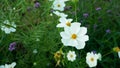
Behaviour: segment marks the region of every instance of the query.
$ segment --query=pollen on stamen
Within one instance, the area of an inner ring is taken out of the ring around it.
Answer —
[[[58,4],[57,6],[60,7],[62,5]]]
[[[71,23],[69,22],[66,23],[67,26],[71,26]]]
[[[74,39],[78,38],[77,37],[77,35],[76,34],[72,34],[71,38]]]
[[[73,56],[74,55],[70,55],[71,59]]]
[[[94,58],[89,59],[93,62],[94,60]]]

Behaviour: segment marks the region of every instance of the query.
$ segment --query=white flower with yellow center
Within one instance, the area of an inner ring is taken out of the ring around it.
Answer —
[[[67,56],[68,60],[74,62],[72,61],[76,60],[76,56],[75,51],[69,51],[67,54]]]
[[[68,15],[65,14],[58,11],[54,11],[53,13],[61,18],[63,17],[67,17]]]
[[[100,53],[96,54],[98,53],[91,52],[88,52],[86,58],[86,63],[87,63],[89,67],[93,67],[97,66],[97,60],[101,60],[101,56],[102,57]]]
[[[65,1],[61,0],[55,0],[53,3],[53,9],[55,10],[64,11],[65,3]]]
[[[15,32],[16,30],[16,28],[15,30],[16,26],[14,22],[11,22],[10,24],[9,20],[5,20],[1,26],[1,30],[5,32],[6,34],[10,34],[11,32]]]
[[[71,26],[69,27],[64,28],[64,31],[60,33],[60,34],[62,38],[61,40],[64,45],[66,46],[70,46],[74,47],[78,49],[83,49],[85,46],[85,42],[89,40],[89,38],[87,34],[86,36],[87,30],[87,28],[85,27],[80,27],[81,24],[77,22],[71,23]]]
[[[14,68],[16,66],[16,62],[14,62],[10,64],[1,65],[0,68]]]
[[[73,19],[67,19],[64,17],[63,17],[59,19],[60,23],[56,26],[59,27],[70,27],[71,25],[71,23]]]
[[[95,55],[92,51],[91,53],[89,52],[88,51],[86,58],[86,63],[87,63],[89,67],[95,67],[97,65],[97,61],[98,57],[96,53]]]

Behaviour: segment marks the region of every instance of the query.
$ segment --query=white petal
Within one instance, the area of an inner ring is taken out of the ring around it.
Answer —
[[[78,44],[77,40],[74,40],[70,39],[68,43],[71,45],[69,46],[77,46]]]
[[[97,55],[98,56],[98,60],[102,61],[100,60],[102,60],[102,56],[99,52]]]
[[[63,17],[59,19],[60,22],[65,24],[66,22],[66,18]]]
[[[16,29],[11,27],[10,30],[11,32],[15,32],[16,30]]]
[[[4,31],[5,30],[5,26],[1,26],[1,30]]]
[[[74,46],[78,49],[83,49],[85,46],[85,42],[78,41],[80,42],[78,42],[78,45]]]
[[[11,30],[10,32],[9,28],[5,28],[5,32],[6,34],[10,34]]]
[[[88,41],[89,39],[88,35],[81,36],[81,35],[76,39],[79,41]]]
[[[70,39],[70,34],[66,32],[61,32],[60,34],[62,38],[66,39]]]
[[[16,62],[13,62],[11,65],[11,67],[15,68],[14,67],[16,66]]]
[[[80,30],[80,23],[72,23],[70,28],[72,35],[73,33],[77,34]]]
[[[85,35],[87,32],[87,28],[85,27],[80,27],[80,31],[79,31],[78,35]]]
[[[70,27],[65,27],[64,30],[65,32],[70,34],[71,36]]]
[[[55,27],[64,27],[66,26],[62,23],[60,23]]]
[[[5,68],[9,68],[9,65],[7,64],[5,64]]]
[[[74,20],[72,19],[66,19],[70,22],[72,22]]]
[[[64,46],[69,46],[69,39],[61,39],[62,42]]]

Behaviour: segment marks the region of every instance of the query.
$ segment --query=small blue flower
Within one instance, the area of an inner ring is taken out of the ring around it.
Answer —
[[[95,50],[91,51],[94,53],[92,54],[96,54],[96,51]]]
[[[90,15],[87,13],[85,13],[82,15],[86,18]]]
[[[35,2],[34,6],[36,7],[34,8],[39,8],[40,7],[40,3],[39,2]]]
[[[11,51],[15,50],[15,46],[17,45],[16,42],[14,42],[10,44],[9,47],[10,52]]]
[[[106,33],[111,33],[111,31],[112,30],[108,29],[107,28]]]
[[[101,7],[97,7],[96,9],[97,11],[101,10]]]

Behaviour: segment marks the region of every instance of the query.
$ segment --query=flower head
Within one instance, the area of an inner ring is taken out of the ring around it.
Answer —
[[[64,55],[64,53],[60,50],[61,51],[56,51],[58,52],[54,53],[54,58],[57,63],[56,62],[56,66],[60,65],[60,63]]]
[[[101,10],[101,7],[97,7],[96,9],[97,11]]]
[[[68,27],[64,28],[64,31],[60,33],[60,34],[62,38],[61,40],[64,45],[66,46],[70,46],[74,47],[78,49],[83,49],[85,46],[85,42],[89,40],[89,39],[88,35],[84,35],[87,33],[87,28],[83,27],[80,27],[81,24],[77,22],[73,22],[75,23],[72,23],[70,27]]]
[[[15,30],[16,26],[14,22],[11,22],[10,24],[9,20],[5,20],[1,26],[1,30],[5,32],[6,34],[10,34],[11,32],[15,32],[16,30],[16,28]]]
[[[100,53],[96,54],[98,53],[88,52],[86,58],[86,63],[87,63],[89,67],[93,67],[97,66],[97,61],[98,59],[101,60],[101,54]]]
[[[36,8],[40,7],[40,3],[39,2],[35,2],[34,7]]]
[[[106,33],[111,33],[111,31],[112,30],[108,29],[107,28]]]
[[[67,19],[64,17],[63,17],[59,19],[60,22],[61,23],[56,26],[58,27],[70,27],[71,25],[71,23],[73,19]]]
[[[86,18],[90,15],[87,13],[85,13],[82,15]]]
[[[63,0],[55,0],[53,3],[53,9],[55,10],[64,11],[65,3],[65,1]]]
[[[54,55],[55,60],[57,61],[61,59],[63,55],[63,53],[59,51],[57,51]]]
[[[68,60],[74,62],[72,61],[76,60],[76,56],[75,51],[69,51],[67,54],[67,56]]]
[[[10,44],[9,47],[10,52],[11,51],[15,50],[15,46],[17,45],[16,42],[14,42]]]
[[[16,62],[14,62],[10,64],[5,64],[5,66],[3,67],[8,68],[14,68],[16,66]]]

